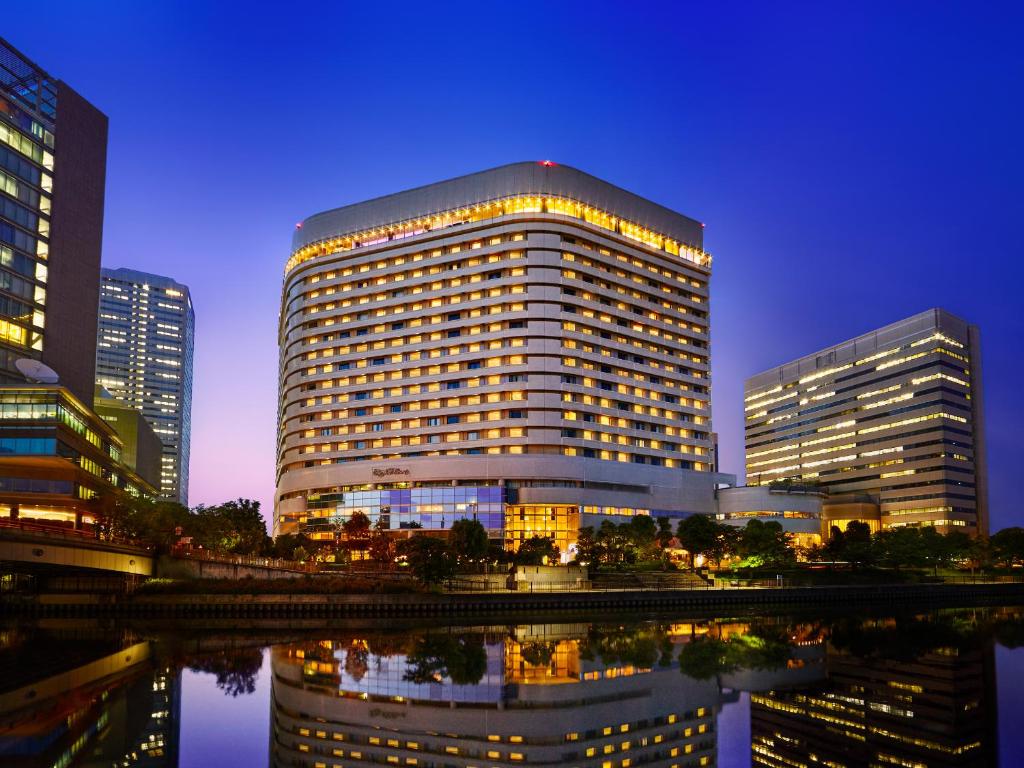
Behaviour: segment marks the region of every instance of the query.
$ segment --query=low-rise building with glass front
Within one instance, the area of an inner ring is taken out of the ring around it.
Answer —
[[[923,526],[987,535],[987,475],[984,445],[979,337],[978,328],[941,309],[933,309],[749,378],[745,386],[746,479],[749,485],[768,485],[781,481],[818,484],[834,498],[839,495],[868,496],[879,508],[880,527]],[[856,511],[834,509],[837,520]]]
[[[0,387],[0,518],[80,529],[100,522],[109,505],[120,495],[152,497],[157,491],[122,460],[123,444],[114,429],[63,386]]]
[[[714,511],[713,449],[711,440],[708,282],[711,268],[700,223],[570,167],[526,161],[317,214],[298,224],[284,278],[280,322],[279,423],[275,534],[301,529],[325,537],[356,510],[394,531],[413,528],[447,530],[457,518],[475,518],[511,547],[533,534],[552,536],[566,554],[580,525],[641,514],[680,516]]]
[[[742,486],[738,487],[719,488],[716,493],[717,501],[716,518],[722,523],[736,527],[743,527],[752,520],[764,522],[776,522],[790,535],[793,543],[801,547],[809,547],[822,543],[822,505],[826,494],[814,488],[798,486]]]

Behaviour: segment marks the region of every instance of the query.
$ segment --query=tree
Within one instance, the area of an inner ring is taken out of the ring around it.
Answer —
[[[346,520],[341,525],[341,529],[346,540],[363,543],[369,538],[371,527],[371,523],[369,518],[364,512],[356,511]]]
[[[600,554],[598,545],[595,536],[594,528],[591,525],[580,528],[577,537],[576,562],[585,565],[591,566],[595,568],[600,565]]]
[[[620,565],[635,562],[635,558],[630,559],[632,553],[628,545],[629,543],[620,526],[608,520],[603,520],[596,533],[597,551],[600,562],[611,565]]]
[[[851,562],[854,566],[869,565],[875,561],[875,551],[869,524],[856,520],[849,522],[845,531],[840,530],[837,526],[832,527],[829,541],[825,548],[827,553],[833,560]]]
[[[480,682],[487,670],[487,655],[483,637],[479,635],[446,635],[428,633],[417,638],[414,649],[405,657],[408,667],[403,676],[404,680],[419,684],[434,683],[446,678],[456,685],[473,685]]]
[[[419,534],[398,543],[397,549],[398,555],[404,557],[414,575],[424,584],[435,584],[451,577],[455,573],[456,560],[446,541],[423,534]]]
[[[454,522],[449,532],[448,539],[450,548],[460,563],[484,559],[488,553],[489,543],[486,530],[478,520],[461,519]]]
[[[520,565],[538,565],[545,564],[545,560],[549,563],[557,563],[559,556],[559,549],[551,538],[540,536],[533,536],[520,544],[515,556],[515,562]]]
[[[621,531],[625,538],[628,546],[632,551],[632,562],[658,560],[657,544],[658,528],[654,520],[648,515],[634,515],[628,522],[619,526]]]
[[[875,538],[875,544],[878,549],[879,563],[893,568],[898,572],[904,567],[920,567],[927,563],[926,552],[919,529],[912,527],[895,528],[879,532]]]
[[[115,537],[132,539],[154,548],[157,554],[167,554],[178,540],[177,529],[181,528],[184,535],[191,535],[191,515],[187,508],[174,502],[150,500],[126,496],[121,496],[113,505],[109,506],[109,512],[102,525],[106,533]]]
[[[394,562],[396,548],[394,539],[390,536],[383,517],[378,520],[367,542],[367,548],[370,558],[376,562],[383,564],[390,564]]]
[[[216,675],[216,686],[224,691],[225,695],[236,696],[255,693],[255,684],[264,661],[262,649],[255,649],[226,651],[190,662],[189,667],[194,671]]]
[[[739,542],[739,552],[741,556],[751,561],[770,567],[777,567],[791,564],[795,559],[795,554],[790,544],[790,538],[779,523],[775,521],[763,522],[753,518],[742,530]]]
[[[955,562],[967,557],[971,548],[971,539],[964,531],[952,531],[942,535],[932,527],[921,529],[920,537],[924,556],[927,562],[932,565],[934,573],[937,577],[939,567],[948,568]]]
[[[353,552],[365,552],[368,548],[369,541],[371,536],[371,522],[368,516],[360,511],[356,511],[340,524],[341,539],[338,548],[346,553],[349,560],[353,559]]]
[[[1018,527],[1009,527],[1001,530],[990,537],[989,544],[993,560],[998,564],[1008,567],[1024,564],[1024,528]]]
[[[272,546],[269,549],[268,554],[274,557],[288,559],[292,559],[296,549],[301,548],[307,553],[314,545],[303,533],[298,534],[282,534],[273,540]]]
[[[658,545],[663,549],[667,547],[670,541],[673,537],[673,533],[671,525],[671,520],[666,516],[660,516],[656,519],[658,529],[657,534]]]
[[[677,529],[677,536],[683,549],[689,553],[690,567],[694,567],[695,556],[701,555],[709,558],[717,551],[720,531],[720,525],[708,515],[700,514],[695,514],[680,520]]]

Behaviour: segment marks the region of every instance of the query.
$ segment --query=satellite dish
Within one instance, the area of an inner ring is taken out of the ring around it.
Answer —
[[[59,380],[59,376],[52,368],[40,361],[29,358],[22,358],[15,361],[15,366],[25,377],[29,381],[33,383],[46,384],[56,384]]]

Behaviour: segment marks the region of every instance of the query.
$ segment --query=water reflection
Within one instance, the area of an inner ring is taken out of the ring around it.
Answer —
[[[806,764],[809,758],[823,765],[951,766],[988,766],[997,764],[994,654],[992,642],[986,642],[991,626],[987,616],[968,613],[918,617],[899,622],[894,620],[838,621],[831,629],[826,660],[827,675],[821,683],[792,690],[770,690],[750,696],[752,764],[768,766]],[[1020,626],[1016,616],[997,623],[1005,631]]]
[[[231,745],[240,739],[267,744],[267,734],[241,717],[232,722],[233,702],[269,694],[269,766],[454,766],[573,765],[605,768],[713,766],[741,749],[743,764],[762,766],[977,766],[997,764],[997,678],[993,650],[995,642],[1014,649],[1024,642],[1024,610],[985,608],[893,617],[772,617],[496,625],[453,628],[372,628],[250,633],[113,628],[70,623],[0,628],[0,766],[178,766],[182,670],[188,669],[216,680],[214,708],[222,717],[196,725],[205,747],[199,765],[242,765]],[[749,700],[750,739],[737,746],[735,734],[716,732],[723,706],[746,707]],[[1006,739],[1023,748],[1019,713],[1002,713]]]
[[[610,764],[621,766],[648,764],[714,765],[716,750],[714,721],[722,695],[714,680],[696,680],[680,674],[675,650],[693,636],[693,624],[598,628],[584,624],[551,624],[520,627],[484,627],[454,634],[446,630],[412,637],[347,637],[275,648],[272,655],[272,765],[281,766],[329,764],[355,761],[414,766],[427,765]]]
[[[68,766],[176,766],[180,702],[177,670],[159,664],[153,657],[151,643],[130,633],[82,628],[52,628],[45,631],[8,628],[0,632],[0,765],[63,767]]]

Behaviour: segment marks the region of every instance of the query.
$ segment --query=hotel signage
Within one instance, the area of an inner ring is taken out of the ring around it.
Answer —
[[[385,468],[374,468],[372,471],[373,476],[377,477],[406,476],[410,474],[409,470],[407,468],[397,467],[389,467]]]

